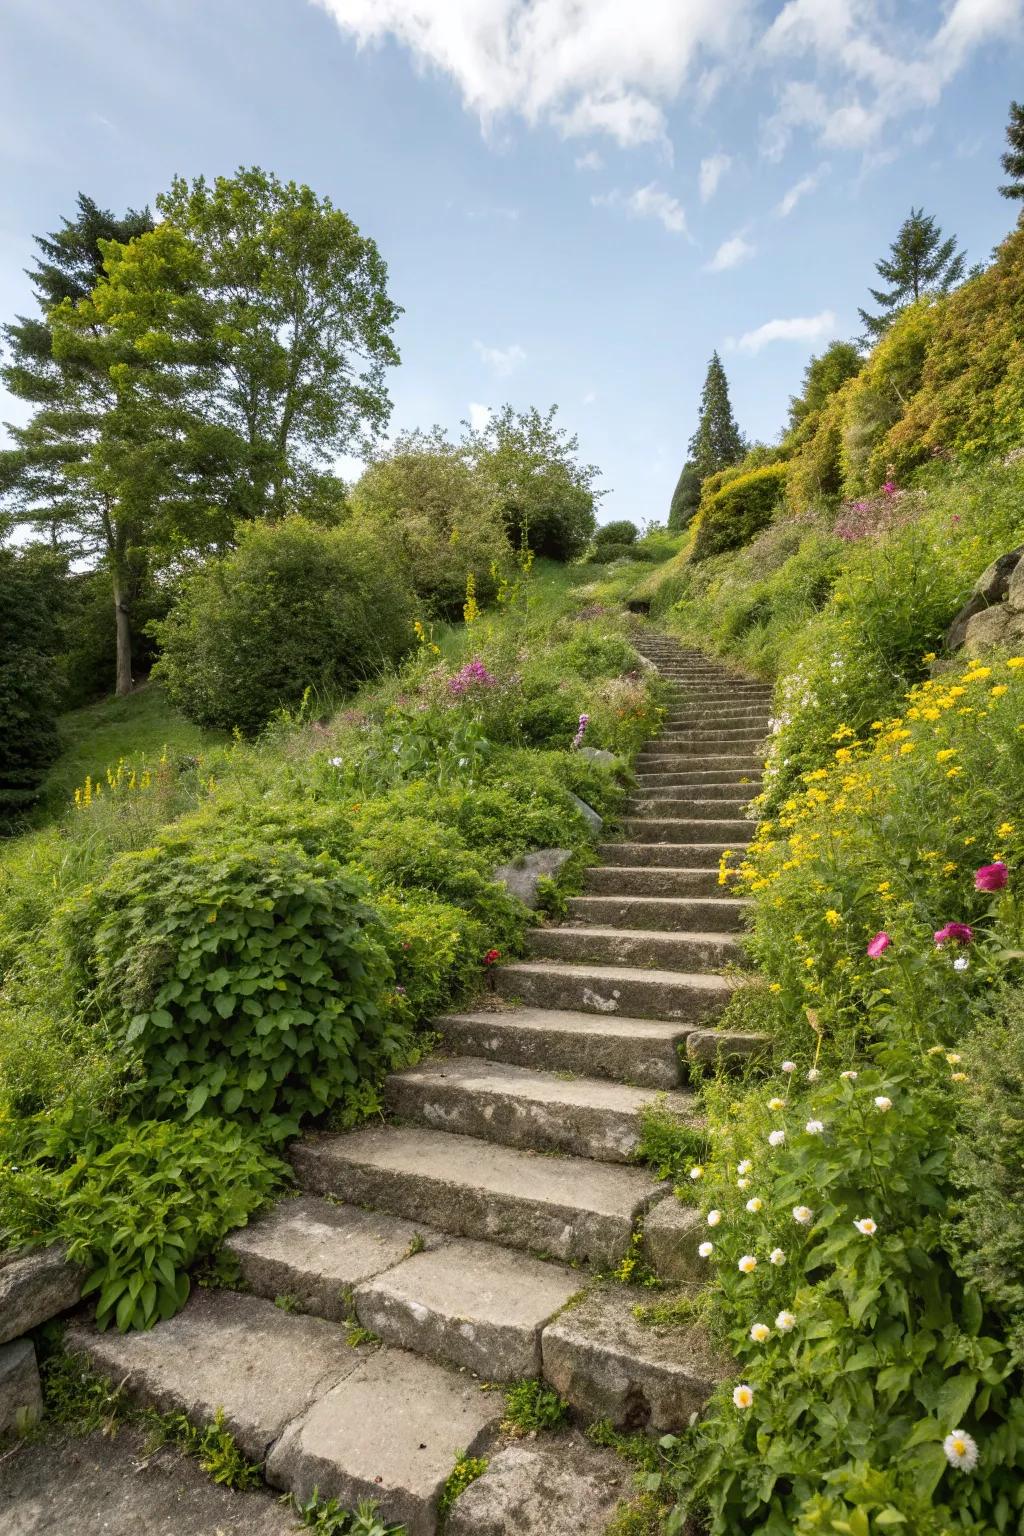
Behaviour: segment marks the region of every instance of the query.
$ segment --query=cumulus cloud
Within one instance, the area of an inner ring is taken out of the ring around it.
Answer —
[[[800,201],[816,189],[828,170],[828,165],[822,165],[818,170],[803,177],[788,189],[776,206],[775,212],[778,218],[786,218],[792,213]]]
[[[469,402],[469,424],[473,431],[480,432],[485,430],[493,414],[489,406],[476,402]]]
[[[772,319],[754,330],[745,333],[736,341],[731,339],[729,346],[755,355],[765,346],[779,341],[816,342],[835,331],[837,318],[832,310],[826,310],[814,316]]]
[[[682,204],[673,196],[653,182],[628,194],[615,190],[611,192],[591,195],[591,203],[595,206],[621,207],[631,218],[656,218],[671,233],[687,233],[686,215]]]
[[[699,193],[701,202],[706,203],[712,198],[722,178],[729,169],[732,163],[731,157],[724,153],[717,153],[702,159],[699,169]]]
[[[341,30],[362,46],[392,39],[408,48],[420,65],[438,70],[454,81],[466,106],[488,127],[503,114],[517,113],[531,123],[552,122],[567,136],[602,132],[623,146],[666,141],[665,106],[676,99],[689,81],[696,81],[746,47],[751,38],[756,0],[656,0],[640,7],[627,0],[537,0],[313,0],[334,17]]]
[[[604,160],[597,151],[591,150],[576,157],[575,164],[576,169],[589,172],[595,172],[604,168]]]
[[[757,248],[741,235],[735,235],[721,244],[710,261],[706,265],[705,270],[712,272],[719,272],[735,268],[754,255]]]
[[[486,345],[479,340],[474,340],[474,347],[483,362],[498,376],[507,377],[517,369],[526,359],[527,354],[519,344],[514,343],[504,348],[494,347]]]

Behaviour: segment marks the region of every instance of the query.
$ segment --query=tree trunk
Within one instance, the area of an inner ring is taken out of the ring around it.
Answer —
[[[113,580],[113,590],[116,626],[116,694],[121,697],[132,692],[132,639],[131,620],[125,592],[119,574],[115,572]]]

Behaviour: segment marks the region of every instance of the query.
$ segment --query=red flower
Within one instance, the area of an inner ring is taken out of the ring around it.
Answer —
[[[997,861],[991,864],[980,867],[975,874],[975,888],[979,891],[994,892],[1004,889],[1008,882],[1008,868],[1004,861]]]
[[[891,944],[891,937],[884,931],[880,931],[868,943],[866,952],[870,958],[879,958]]]
[[[973,930],[966,924],[955,922],[950,922],[934,933],[934,943],[940,947],[950,941],[965,945],[970,944],[973,940]]]
[[[483,956],[483,964],[488,967],[493,965],[500,960],[501,956],[500,950],[496,948],[492,948]]]

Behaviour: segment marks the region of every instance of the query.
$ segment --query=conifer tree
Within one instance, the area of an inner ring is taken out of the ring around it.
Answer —
[[[689,444],[689,456],[701,480],[737,462],[744,452],[744,443],[732,411],[726,374],[716,350],[710,360],[701,396],[699,424]]]
[[[957,250],[957,239],[953,236],[945,239],[933,216],[924,216],[923,209],[912,209],[890,248],[891,259],[882,258],[875,264],[879,275],[891,286],[887,289],[869,290],[882,312],[875,316],[860,308],[859,313],[867,333],[866,340],[878,339],[884,334],[901,311],[924,295],[945,293],[964,278],[965,272],[965,255]]]
[[[1010,107],[1010,115],[1006,133],[1009,149],[1001,156],[1001,164],[1011,180],[999,188],[1002,195],[1009,199],[1024,200],[1024,105],[1012,100]]]

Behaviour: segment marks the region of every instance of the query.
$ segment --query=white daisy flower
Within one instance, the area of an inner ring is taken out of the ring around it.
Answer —
[[[706,1259],[710,1257],[714,1251],[714,1245],[709,1241],[705,1241],[700,1244],[697,1251],[701,1258]]]
[[[807,1081],[814,1082],[820,1078],[820,1070],[814,1067],[812,1067],[806,1074]]]
[[[769,1134],[768,1139],[769,1144],[773,1147],[781,1146],[785,1142],[786,1134],[784,1130],[780,1129],[776,1129]]]
[[[761,1343],[765,1342],[770,1336],[771,1330],[766,1324],[759,1322],[755,1322],[751,1327],[749,1331],[749,1336],[754,1342]]]
[[[775,1111],[782,1111],[785,1107],[785,1100],[779,1097],[774,1097],[768,1101],[768,1109]]]
[[[694,1165],[689,1171],[689,1176],[691,1180],[696,1181],[703,1177],[705,1169],[700,1165]]]
[[[795,1062],[787,1060],[781,1064],[781,1071],[785,1073],[790,1074],[796,1071],[797,1067]]]
[[[969,967],[969,959],[965,956],[959,956],[953,960],[953,969],[958,972],[965,972]]]
[[[743,1159],[737,1166],[737,1173],[741,1176],[745,1176],[752,1172],[754,1165],[752,1159]]]
[[[796,1325],[796,1317],[792,1312],[785,1310],[781,1310],[776,1319],[776,1326],[780,1332],[787,1333],[793,1330]]]
[[[806,1124],[805,1128],[807,1133],[814,1135],[821,1135],[824,1130],[824,1125],[822,1121],[815,1119],[810,1119]]]
[[[810,1208],[804,1205],[795,1206],[792,1213],[794,1218],[799,1224],[806,1225],[812,1224],[814,1212]]]
[[[877,1224],[873,1218],[867,1217],[856,1219],[853,1223],[858,1231],[865,1235],[873,1236],[877,1231]]]
[[[840,1078],[845,1080],[854,1081],[858,1078],[859,1073],[855,1070],[849,1069],[843,1071],[839,1074]]]
[[[943,1451],[950,1465],[960,1470],[967,1471],[973,1470],[978,1460],[978,1446],[972,1436],[961,1429],[955,1429],[943,1440]]]
[[[882,1112],[888,1112],[892,1107],[892,1101],[888,1096],[880,1095],[874,1098],[875,1107]]]
[[[746,1274],[751,1274],[756,1269],[758,1261],[755,1256],[747,1254],[743,1256],[739,1259],[737,1267],[740,1272]]]
[[[734,1390],[732,1396],[734,1404],[737,1408],[744,1410],[748,1409],[752,1406],[754,1398],[753,1392],[750,1386],[746,1384],[740,1384]]]
[[[717,1226],[722,1220],[723,1213],[717,1209],[713,1209],[708,1212],[707,1218],[707,1224],[712,1227]]]
[[[786,1256],[784,1251],[779,1247],[775,1247],[771,1252],[769,1256],[769,1262],[774,1266],[782,1266],[786,1261]]]
[[[763,1202],[760,1198],[755,1196],[748,1200],[745,1207],[748,1212],[755,1214],[761,1211],[763,1207]]]
[[[737,1180],[737,1186],[741,1191],[745,1191],[750,1186],[751,1180],[747,1177],[742,1177]]]

